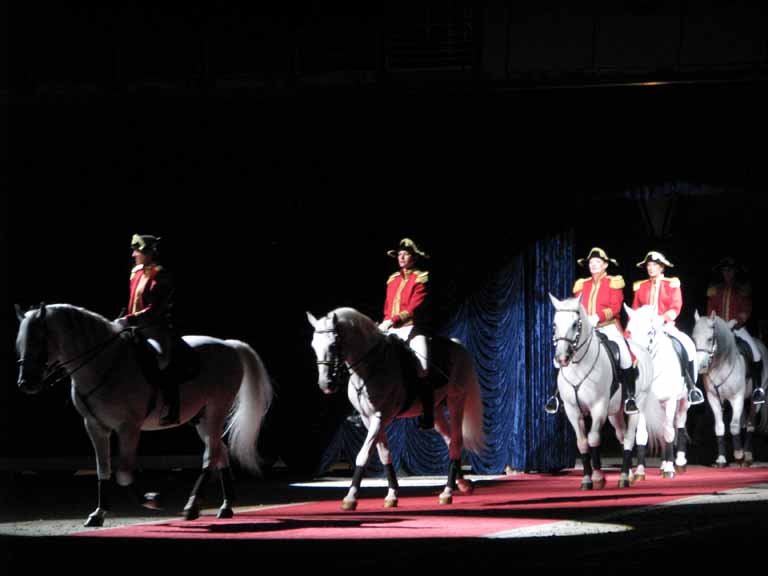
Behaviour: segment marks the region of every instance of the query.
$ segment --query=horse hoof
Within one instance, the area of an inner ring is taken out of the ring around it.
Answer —
[[[200,509],[196,502],[192,504],[188,504],[183,511],[183,516],[184,520],[190,521],[199,518],[200,514]]]
[[[341,509],[345,511],[352,511],[356,510],[357,506],[357,501],[355,500],[343,500],[342,502]]]
[[[385,499],[384,503],[384,507],[387,508],[396,508],[398,505],[398,501],[395,497],[394,499]]]
[[[453,503],[453,500],[452,495],[445,495],[441,494],[439,498],[439,504],[442,505],[449,505]]]
[[[102,527],[104,523],[104,519],[106,514],[103,510],[99,509],[90,514],[86,521],[83,525],[85,527]]]
[[[596,489],[600,489],[604,488],[606,484],[606,480],[605,477],[599,479],[594,481],[594,486]]]
[[[636,481],[645,481],[646,479],[646,473],[642,472],[643,473],[638,473],[633,475],[633,480]]]
[[[685,465],[675,465],[675,471],[678,473],[683,473],[687,472],[687,464],[683,464]]]
[[[149,492],[144,494],[142,505],[143,507],[154,510],[163,510],[162,499],[161,494],[157,492]]]
[[[230,519],[234,517],[234,513],[232,509],[232,508],[228,507],[221,507],[218,512],[217,517],[217,518],[222,519]]]
[[[457,482],[458,489],[464,494],[468,495],[473,493],[474,489],[474,485],[471,480],[462,479],[458,479]]]
[[[627,488],[631,486],[631,483],[629,478],[620,478],[618,483],[618,487],[621,488]]]
[[[716,461],[714,465],[714,467],[722,469],[727,467],[728,466],[727,462],[724,462]]]
[[[675,474],[673,471],[664,471],[662,477],[665,479],[673,479]]]
[[[591,490],[593,489],[593,483],[591,480],[587,481],[588,480],[583,480],[580,485],[580,489],[584,491]]]

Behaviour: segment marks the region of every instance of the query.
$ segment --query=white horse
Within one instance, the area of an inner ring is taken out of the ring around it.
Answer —
[[[336,392],[349,370],[348,398],[360,415],[367,429],[367,436],[356,458],[352,484],[342,502],[343,510],[355,510],[364,471],[375,444],[388,476],[388,492],[384,502],[385,507],[397,507],[399,488],[386,436],[386,428],[396,418],[417,416],[422,412],[421,404],[406,384],[405,371],[414,369],[416,360],[407,345],[395,336],[385,336],[370,318],[351,308],[338,308],[319,320],[307,311],[307,317],[314,330],[312,346],[317,358],[319,386],[324,393]],[[471,483],[461,478],[461,458],[463,446],[476,454],[484,447],[483,414],[479,383],[471,356],[462,345],[453,340],[433,338],[432,342],[430,374],[442,381],[434,389],[435,425],[448,446],[450,462],[447,483],[439,498],[439,504],[450,504],[457,486],[463,492],[471,491]],[[442,408],[447,407],[449,415],[447,421]]]
[[[597,332],[588,319],[587,314],[578,297],[561,301],[549,294],[554,308],[554,325],[555,365],[560,367],[557,379],[559,393],[563,401],[566,414],[576,434],[577,446],[582,460],[584,475],[581,484],[582,489],[603,488],[605,484],[599,451],[601,431],[607,417],[614,427],[617,439],[623,444],[623,461],[618,486],[622,488],[629,487],[633,479],[630,468],[638,414],[628,415],[626,424],[620,387],[612,395],[611,388],[614,381],[614,371],[610,349],[596,336]],[[640,412],[645,414],[653,439],[659,438],[662,430],[663,416],[651,387],[652,367],[649,355],[629,341],[631,348],[637,360],[638,376],[636,386],[636,400]],[[585,420],[586,415],[591,417],[591,427],[587,434]]]
[[[734,460],[738,464],[751,465],[753,461],[752,446],[752,436],[755,428],[756,408],[750,401],[753,385],[746,358],[739,351],[732,328],[737,321],[733,320],[727,323],[713,312],[710,316],[700,316],[696,311],[693,337],[696,345],[699,370],[703,377],[709,403],[714,415],[718,454],[715,465],[721,467],[727,466],[725,438],[725,424],[723,420],[723,409],[725,401],[731,405],[732,413],[729,427],[732,436]],[[768,358],[768,351],[762,342],[755,338],[755,342],[764,358]],[[765,386],[768,375],[763,371],[762,379]],[[748,403],[747,414],[744,413],[745,403]],[[742,444],[742,429],[746,433]]]
[[[660,471],[664,478],[674,478],[676,470],[685,471],[687,464],[685,449],[687,411],[688,405],[686,384],[682,374],[680,361],[670,336],[664,331],[663,320],[652,306],[643,306],[635,310],[625,305],[625,309],[629,318],[627,329],[633,341],[650,353],[653,364],[653,391],[660,402],[665,414],[664,435],[664,448],[661,461]],[[639,447],[643,439],[643,423],[641,423]],[[641,459],[641,473],[644,477],[644,463]],[[675,455],[676,437],[678,441],[677,459]]]
[[[157,402],[157,388],[147,380],[138,362],[134,342],[120,336],[125,332],[116,324],[93,312],[67,304],[55,304],[18,314],[21,322],[17,339],[17,351],[20,357],[19,388],[26,393],[36,393],[43,389],[57,369],[66,366],[71,378],[71,396],[75,407],[84,420],[85,427],[95,449],[99,488],[98,506],[86,521],[85,526],[102,526],[110,507],[111,478],[110,435],[116,433],[119,441],[119,464],[115,479],[120,486],[130,486],[137,491],[134,481],[137,448],[141,430],[160,430],[161,403]],[[213,472],[219,475],[224,498],[218,516],[226,519],[234,514],[231,507],[233,495],[228,450],[221,438],[228,420],[229,451],[247,469],[258,472],[259,456],[256,448],[260,430],[273,395],[269,377],[258,355],[245,343],[234,340],[221,340],[205,336],[184,336],[185,340],[198,355],[200,366],[199,375],[180,384],[180,425],[193,419],[198,433],[205,445],[202,472],[183,511],[187,520],[199,517],[200,503],[198,493]],[[144,495],[143,506],[159,508],[157,492]]]

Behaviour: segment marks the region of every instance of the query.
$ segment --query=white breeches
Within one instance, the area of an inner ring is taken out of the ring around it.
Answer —
[[[619,349],[619,358],[620,368],[625,369],[631,368],[632,364],[632,360],[626,341],[614,323],[596,329],[603,334],[612,342],[616,343]]]
[[[674,337],[680,341],[686,351],[689,361],[693,362],[693,379],[696,383],[698,376],[698,368],[696,360],[696,348],[694,343],[690,337],[676,328],[677,327],[670,323],[664,323],[664,331],[669,335]]]
[[[414,326],[410,325],[397,328],[389,328],[388,333],[394,334],[404,341],[408,342],[409,346],[415,353],[425,374],[428,372],[429,358],[429,354],[427,337],[422,334],[418,334],[411,336]]]
[[[735,329],[734,332],[738,337],[742,339],[748,343],[752,351],[753,357],[756,362],[761,360],[761,354],[752,337],[744,327],[740,327],[742,328]]]

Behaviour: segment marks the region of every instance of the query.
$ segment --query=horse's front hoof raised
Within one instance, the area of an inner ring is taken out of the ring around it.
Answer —
[[[342,502],[341,509],[345,511],[352,511],[356,510],[357,506],[357,501],[355,500],[343,500]]]

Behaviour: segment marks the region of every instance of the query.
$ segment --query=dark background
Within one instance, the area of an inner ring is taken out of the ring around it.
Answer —
[[[395,266],[385,253],[407,235],[433,255],[430,265],[438,325],[512,256],[548,233],[571,227],[579,256],[598,244],[619,260],[628,285],[645,275],[633,266],[650,249],[662,250],[677,266],[671,273],[683,279],[685,310],[679,324],[689,331],[695,306],[702,310],[712,265],[729,253],[747,263],[755,290],[754,333],[768,316],[765,299],[766,69],[768,48],[764,7],[748,2],[598,2],[576,8],[545,2],[507,4],[492,1],[394,4],[344,8],[313,2],[221,8],[146,7],[125,2],[95,9],[55,7],[13,31],[14,67],[9,84],[5,51],[2,101],[10,148],[2,256],[6,312],[6,382],[0,393],[0,457],[88,454],[91,447],[63,386],[40,397],[23,397],[15,388],[13,303],[69,302],[114,318],[126,303],[132,233],[162,235],[164,260],[177,279],[177,320],[183,331],[246,340],[260,353],[280,390],[265,436],[267,451],[298,467],[310,467],[346,408],[346,399],[321,397],[315,386],[306,309],[317,315],[347,304],[379,319],[386,278]],[[191,429],[143,438],[143,452],[196,452],[199,446]]]

